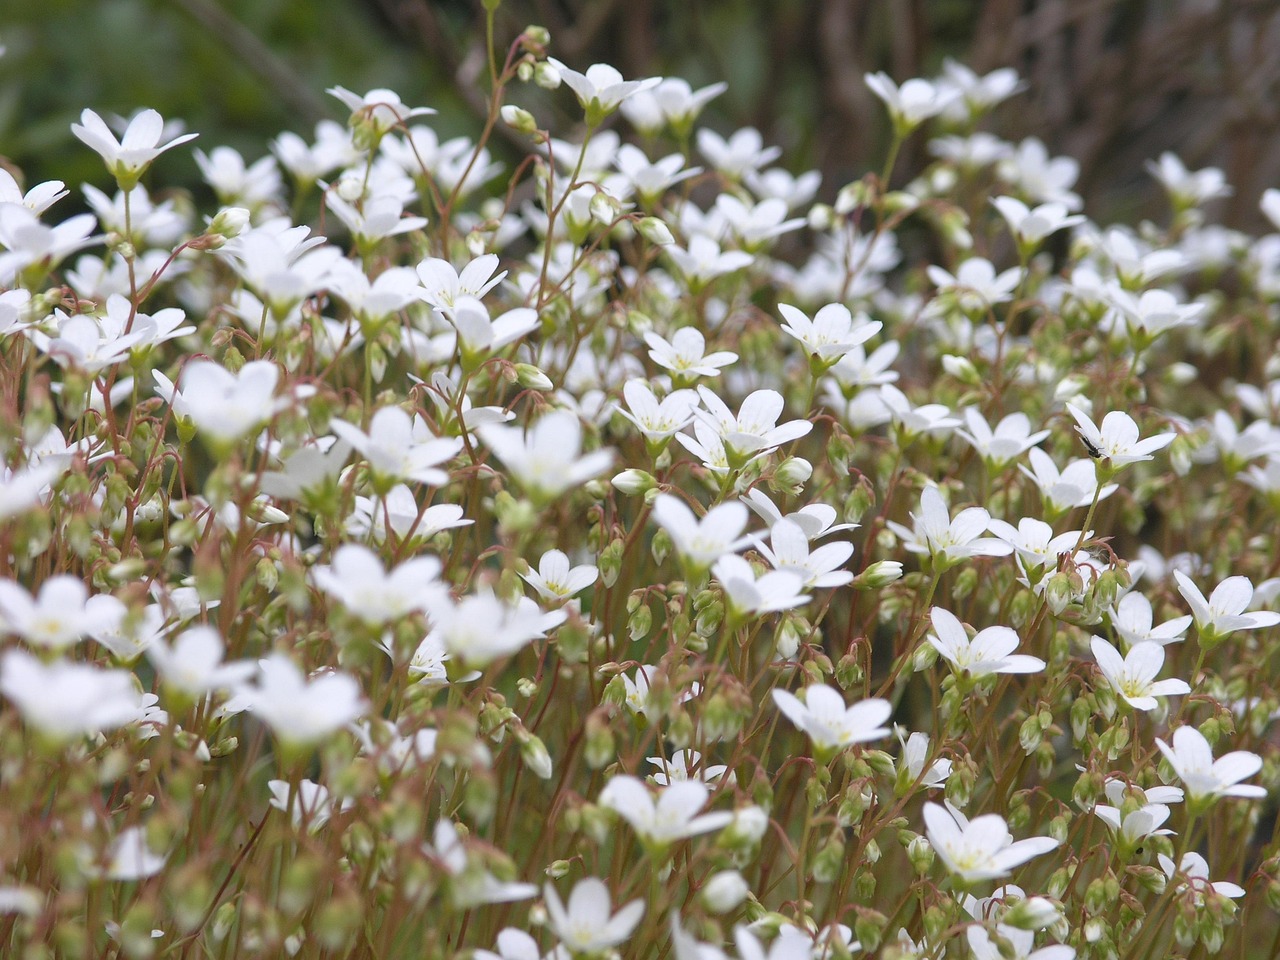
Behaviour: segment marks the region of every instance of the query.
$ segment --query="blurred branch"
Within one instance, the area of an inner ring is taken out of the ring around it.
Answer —
[[[310,126],[330,115],[332,111],[310,86],[250,30],[211,0],[174,0],[175,6],[206,29],[210,35],[222,42],[246,67],[256,74],[268,85],[272,92],[299,114]]]

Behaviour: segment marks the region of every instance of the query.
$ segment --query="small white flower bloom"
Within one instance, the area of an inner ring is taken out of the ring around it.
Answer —
[[[772,524],[770,531],[770,545],[757,541],[757,548],[775,570],[793,572],[799,575],[806,589],[819,589],[839,587],[851,582],[854,576],[852,572],[839,569],[850,557],[854,550],[853,544],[848,542],[832,543],[810,550],[809,539],[801,525],[788,518],[781,518]]]
[[[1169,880],[1174,881],[1177,874],[1181,873],[1185,878],[1189,886],[1195,893],[1197,902],[1202,904],[1206,890],[1211,890],[1218,895],[1233,899],[1237,899],[1245,895],[1246,890],[1237,884],[1226,881],[1210,882],[1208,863],[1202,855],[1194,851],[1189,851],[1183,855],[1180,865],[1176,867],[1172,859],[1162,854],[1157,855],[1158,862]]]
[[[733,814],[727,811],[697,815],[709,799],[709,791],[702,782],[694,780],[675,781],[661,788],[656,801],[643,781],[632,776],[621,775],[613,777],[602,791],[599,798],[600,804],[617,812],[646,843],[661,847],[676,841],[720,829],[733,819]]]
[[[777,308],[786,320],[781,329],[801,344],[809,355],[821,363],[824,368],[837,363],[854,348],[864,343],[880,332],[883,325],[880,321],[872,321],[863,313],[856,318],[847,307],[839,303],[831,303],[819,309],[812,319],[796,307],[780,303]]]
[[[105,670],[85,664],[56,660],[47,665],[21,650],[10,649],[0,657],[0,690],[17,708],[26,723],[52,739],[66,741],[75,737],[108,731],[132,722],[138,718],[143,706],[133,673],[122,670]]]
[[[654,362],[680,376],[688,377],[707,376],[718,376],[721,368],[736,362],[738,358],[737,354],[727,351],[721,351],[705,354],[706,343],[702,333],[693,327],[684,327],[677,330],[669,342],[654,332],[645,333],[645,341],[650,348],[649,355]]]
[[[1091,460],[1079,459],[1073,460],[1060,471],[1047,452],[1033,446],[1028,453],[1030,468],[1019,464],[1019,470],[1036,484],[1049,512],[1059,515],[1077,507],[1087,507],[1091,504],[1098,485],[1096,470]],[[1099,502],[1114,493],[1118,488],[1118,484],[1105,484],[1098,493]]]
[[[990,529],[991,517],[986,509],[979,507],[970,507],[960,511],[953,520],[937,487],[931,485],[922,489],[919,513],[912,513],[913,530],[891,521],[886,524],[903,542],[904,547],[910,552],[930,555],[938,569],[945,569],[965,559],[980,556],[1006,556],[1014,550],[1009,543],[997,538],[979,536]]]
[[[511,655],[536,639],[540,639],[568,618],[564,610],[545,612],[531,599],[522,596],[513,604],[499,598],[487,588],[482,588],[456,602],[442,590],[428,599],[427,612],[433,628],[422,643],[420,650],[436,645],[436,649],[458,658],[470,667],[482,667],[497,659]]]
[[[1083,215],[1069,215],[1067,207],[1062,203],[1050,202],[1031,208],[1014,197],[1002,196],[991,201],[1007,222],[1011,231],[1020,244],[1027,247],[1037,245],[1051,234],[1084,221]]]
[[[1222,797],[1262,798],[1267,795],[1266,789],[1260,786],[1241,784],[1240,781],[1257,773],[1262,767],[1261,757],[1249,751],[1233,751],[1214,761],[1210,744],[1195,727],[1181,726],[1172,735],[1172,746],[1157,738],[1156,743],[1183,783],[1188,803],[1204,805]]]
[[[925,120],[941,113],[961,97],[960,91],[951,86],[945,87],[920,78],[909,79],[899,87],[885,72],[864,75],[864,81],[876,96],[884,102],[900,136],[913,129]]]
[[[520,574],[522,578],[531,585],[543,600],[555,603],[564,602],[596,582],[599,574],[598,568],[590,563],[571,567],[569,557],[560,550],[553,549],[545,552],[540,559],[537,572],[531,568]]]
[[[818,752],[827,753],[842,750],[852,745],[872,741],[889,735],[890,730],[883,725],[893,710],[887,700],[875,698],[847,706],[842,695],[833,688],[820,684],[813,684],[804,689],[804,702],[788,691],[775,688],[771,694],[778,707],[796,727],[809,736]]]
[[[1132,590],[1120,599],[1111,615],[1112,626],[1118,636],[1131,646],[1147,641],[1165,645],[1182,641],[1194,618],[1188,615],[1173,618],[1157,626],[1153,626],[1153,610],[1150,602],[1144,594]]]
[[[740,616],[756,616],[793,608],[808,602],[812,597],[801,592],[804,586],[801,576],[793,571],[774,570],[757,577],[750,563],[736,554],[729,553],[720,557],[712,567],[712,574],[723,590],[727,604],[731,611]]]
[[[968,882],[1005,876],[1015,867],[1056,848],[1059,841],[1046,837],[1036,837],[1014,842],[1005,819],[997,814],[987,814],[970,820],[949,803],[945,806],[926,802],[923,811],[928,841],[949,870]]]
[[[1096,635],[1091,642],[1091,649],[1105,680],[1133,709],[1143,711],[1157,709],[1159,697],[1190,693],[1190,686],[1181,679],[1154,680],[1164,664],[1165,655],[1163,646],[1150,641],[1135,644],[1123,658],[1113,645]]]
[[[111,627],[120,620],[124,613],[123,605],[113,597],[103,596],[104,603],[94,603],[82,581],[69,575],[57,575],[45,580],[34,598],[24,587],[10,580],[0,580],[0,631],[22,637],[30,645],[58,651],[72,645],[85,636]]]
[[[354,424],[338,419],[331,420],[329,429],[365,457],[375,475],[382,479],[385,489],[395,482],[409,480],[441,487],[448,481],[448,473],[439,467],[456,456],[463,446],[461,438],[436,438],[419,415],[412,416],[398,406],[380,408],[372,416],[367,433]]]
[[[654,522],[668,533],[675,549],[685,561],[698,569],[707,569],[724,555],[736,552],[752,542],[751,537],[742,536],[748,519],[748,509],[739,501],[729,501],[714,506],[699,520],[679,497],[664,493],[658,495],[654,502],[651,516]]]
[[[599,878],[589,877],[578,881],[570,895],[567,904],[563,903],[549,881],[544,887],[545,904],[552,928],[564,948],[573,954],[597,954],[616,946],[630,936],[644,914],[645,906],[642,900],[631,901],[614,913],[608,888]]]
[[[395,91],[383,88],[372,89],[362,96],[338,85],[325,91],[338,99],[351,111],[353,119],[368,120],[379,133],[383,133],[416,117],[436,114],[434,109],[423,107],[409,108]]]
[[[507,468],[512,478],[537,500],[550,501],[606,471],[613,460],[613,450],[603,449],[582,455],[582,427],[577,415],[567,410],[555,410],[546,414],[526,431],[520,427],[509,427],[488,423],[478,426],[477,432],[484,443]]]
[[[155,668],[157,674],[165,684],[192,697],[200,697],[211,691],[238,688],[254,673],[255,665],[248,661],[236,661],[224,662],[225,645],[217,631],[210,626],[195,626],[180,634],[171,648],[161,637],[156,637],[146,648],[146,655]]]
[[[968,430],[957,430],[958,434],[967,441],[984,460],[992,472],[999,472],[1014,460],[1049,436],[1050,430],[1043,430],[1032,433],[1030,420],[1024,413],[1016,412],[1003,417],[993,430],[977,409],[970,407],[963,410]]]
[[[1173,575],[1179,591],[1190,607],[1202,643],[1218,643],[1233,631],[1265,628],[1280,623],[1280,613],[1269,611],[1245,612],[1253,596],[1253,585],[1248,578],[1241,576],[1228,577],[1216,586],[1207,600],[1191,579],[1179,570],[1174,570]]]
[[[251,361],[234,374],[214,361],[195,360],[185,365],[181,377],[181,390],[157,370],[153,371],[157,394],[170,403],[175,413],[190,420],[198,431],[220,443],[229,444],[258,428],[290,403],[288,397],[274,397],[280,369],[271,361]]]
[[[81,123],[72,125],[71,129],[75,136],[100,155],[122,189],[130,189],[149,166],[161,153],[196,138],[197,134],[188,134],[176,137],[163,144],[159,143],[164,134],[165,123],[160,114],[152,109],[142,110],[129,123],[122,137],[119,141],[98,114],[88,108],[81,113]]]
[[[154,876],[162,870],[168,855],[159,855],[152,852],[147,842],[145,830],[142,826],[135,826],[123,830],[112,844],[108,854],[108,862],[106,873],[108,879],[120,881],[135,881]]]
[[[424,852],[438,861],[447,873],[449,893],[456,908],[467,909],[481,905],[514,902],[536,896],[537,888],[535,884],[501,881],[480,864],[469,857],[466,847],[453,824],[441,818],[433,828],[433,844],[424,846]]]
[[[284,654],[277,653],[259,661],[258,685],[242,690],[247,709],[268,725],[280,740],[300,746],[307,746],[320,742],[364,713],[367,708],[357,681],[349,675],[334,671],[325,672],[308,681],[297,666]]]
[[[1013,654],[1019,643],[1018,635],[1010,627],[994,626],[985,628],[970,639],[963,625],[955,615],[939,607],[933,607],[929,615],[935,632],[926,635],[926,640],[951,666],[954,671],[977,677],[998,673],[1034,673],[1044,669],[1045,662],[1033,656]]]
[[[269,806],[290,814],[290,820],[294,828],[312,833],[318,832],[330,819],[334,811],[334,801],[328,788],[308,779],[301,779],[294,789],[287,780],[274,779],[267,782],[271,795]],[[352,798],[346,796],[338,807],[339,811],[349,809],[353,804]]]
[[[657,77],[638,80],[625,81],[619,71],[609,64],[599,63],[589,66],[584,74],[574,71],[555,58],[548,58],[547,62],[558,71],[561,79],[573,92],[586,112],[588,120],[593,126],[618,107],[623,100],[639,92],[656,87],[663,79]]]
[[[444,589],[439,580],[441,566],[439,560],[430,556],[412,557],[388,571],[376,554],[362,545],[347,543],[339,547],[330,565],[317,565],[311,573],[316,585],[339,601],[353,614],[368,624],[381,625],[429,608],[434,596]]]
[[[1140,440],[1140,431],[1135,421],[1125,412],[1114,410],[1105,415],[1100,428],[1082,409],[1068,403],[1067,408],[1077,422],[1077,431],[1084,441],[1092,456],[1107,460],[1109,469],[1115,470],[1132,463],[1154,459],[1154,453],[1173,442],[1176,436],[1175,432],[1164,433]]]
[[[1075,948],[1061,944],[1054,944],[1034,949],[1035,932],[998,924],[997,932],[1008,948],[1002,947],[985,927],[980,925],[971,925],[966,930],[966,935],[973,960],[1072,960],[1076,955]]]

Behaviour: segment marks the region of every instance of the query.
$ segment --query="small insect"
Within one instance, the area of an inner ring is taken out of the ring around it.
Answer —
[[[1081,434],[1081,439],[1086,448],[1091,458],[1095,459],[1101,459],[1104,453],[1087,437]]]

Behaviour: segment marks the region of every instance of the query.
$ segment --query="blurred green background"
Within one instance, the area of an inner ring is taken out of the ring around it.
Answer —
[[[936,74],[944,57],[953,56],[982,71],[1009,64],[1029,79],[1030,89],[997,113],[991,129],[1010,140],[1033,134],[1082,162],[1086,208],[1099,219],[1162,215],[1159,194],[1143,171],[1144,160],[1173,149],[1191,166],[1221,165],[1237,190],[1221,211],[1233,225],[1256,226],[1260,190],[1280,183],[1280,4],[1272,0],[720,0],[506,0],[498,10],[499,41],[506,42],[531,22],[551,29],[553,55],[578,68],[603,59],[630,76],[682,75],[696,86],[724,78],[731,86],[704,118],[723,132],[751,123],[784,148],[787,166],[824,171],[823,199],[876,163],[884,148],[885,120],[862,82],[863,73],[884,68],[896,79]],[[322,91],[337,83],[361,93],[374,86],[392,87],[409,103],[438,108],[434,124],[444,135],[479,131],[479,103],[467,78],[479,75],[483,14],[479,0],[10,0],[0,5],[0,40],[9,50],[0,63],[0,151],[34,182],[51,177],[106,185],[96,157],[73,140],[68,129],[83,107],[126,114],[148,105],[200,132],[199,147],[230,143],[252,160],[266,152],[267,139],[288,128],[309,136],[317,118],[344,119],[344,109]],[[544,121],[561,111],[559,132],[569,129],[571,98],[517,90],[516,101],[536,104]],[[157,182],[193,186],[198,176],[189,155],[163,157]],[[923,136],[910,143],[901,168],[908,175],[925,160]]]

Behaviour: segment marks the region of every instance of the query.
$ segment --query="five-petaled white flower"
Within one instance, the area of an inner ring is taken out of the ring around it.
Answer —
[[[1193,622],[1193,616],[1186,615],[1173,618],[1159,625],[1153,625],[1153,610],[1149,599],[1141,592],[1131,591],[1120,599],[1111,614],[1112,627],[1120,638],[1130,646],[1146,641],[1150,641],[1163,645],[1180,642]]]
[[[813,684],[804,689],[804,702],[788,691],[774,688],[772,695],[778,707],[789,720],[810,737],[818,754],[829,754],[859,743],[869,742],[889,735],[890,729],[884,725],[893,710],[888,701],[876,697],[847,706],[842,695],[837,690],[822,684]]]
[[[596,954],[616,946],[628,938],[644,914],[645,906],[642,900],[633,900],[614,913],[608,888],[601,879],[589,876],[577,882],[565,905],[549,881],[544,887],[545,906],[551,925],[562,946],[572,954]]]
[[[178,136],[163,144],[159,143],[164,133],[165,122],[159,113],[151,109],[142,110],[129,123],[122,138],[118,140],[98,114],[86,108],[81,115],[81,122],[70,127],[75,136],[99,154],[123,190],[130,190],[137,182],[140,176],[161,153],[196,138],[199,134],[187,134]]]
[[[979,556],[1006,556],[1014,550],[1010,544],[998,538],[980,536],[990,528],[991,518],[987,509],[975,506],[964,509],[953,519],[937,487],[930,485],[921,491],[920,512],[911,514],[914,528],[910,529],[889,520],[886,525],[903,541],[903,546],[910,552],[929,555],[938,571],[944,570],[968,558]]]
[[[277,653],[259,661],[257,684],[242,691],[247,709],[268,725],[281,741],[297,746],[309,746],[322,741],[364,713],[367,707],[357,681],[350,675],[334,671],[323,672],[310,681],[285,654]]]
[[[736,552],[751,542],[751,538],[742,535],[748,519],[748,509],[739,501],[729,501],[713,506],[700,520],[679,497],[664,493],[658,495],[653,504],[652,518],[670,537],[673,545],[684,561],[696,569],[706,570],[723,555]]]
[[[1246,892],[1240,885],[1226,881],[1210,881],[1208,863],[1202,855],[1194,851],[1188,851],[1181,859],[1180,865],[1176,867],[1172,859],[1162,854],[1157,854],[1157,859],[1167,878],[1173,882],[1178,872],[1183,875],[1197,902],[1203,902],[1205,893],[1209,890],[1221,896],[1234,899],[1244,896]]]
[[[428,609],[433,597],[444,589],[438,578],[441,568],[439,560],[430,556],[419,556],[408,559],[388,571],[376,553],[361,545],[348,542],[337,549],[330,565],[319,565],[311,572],[316,585],[343,604],[350,612],[368,624],[379,625]]]
[[[720,829],[733,819],[733,814],[727,811],[699,814],[710,796],[707,788],[700,780],[677,780],[661,788],[656,801],[643,780],[627,775],[619,775],[611,779],[600,794],[599,803],[617,812],[647,844],[660,848],[676,841]]]
[[[1266,797],[1267,792],[1264,787],[1239,783],[1258,772],[1262,766],[1261,756],[1247,751],[1232,751],[1214,761],[1211,747],[1205,737],[1194,727],[1181,726],[1172,735],[1172,746],[1157,738],[1156,743],[1184,785],[1187,803],[1203,807],[1222,796],[1252,798]]]
[[[854,348],[864,343],[880,332],[883,325],[878,321],[870,321],[864,313],[855,318],[849,308],[839,303],[831,303],[821,307],[811,320],[802,310],[788,304],[778,304],[778,311],[788,320],[780,327],[783,331],[799,342],[818,365],[818,369],[824,370],[835,364]]]
[[[1105,468],[1113,471],[1132,463],[1154,459],[1154,453],[1171,443],[1177,437],[1174,431],[1139,440],[1140,432],[1135,421],[1126,413],[1114,409],[1103,418],[1100,428],[1083,410],[1071,404],[1067,404],[1067,408],[1077,422],[1077,430],[1090,454],[1097,460],[1106,460]]]
[[[757,577],[750,563],[738,555],[730,553],[720,557],[712,567],[712,574],[722,587],[729,609],[740,617],[752,616],[794,608],[808,602],[812,597],[801,592],[804,586],[800,575],[792,571],[776,570],[767,572]]]
[[[573,70],[555,58],[548,58],[547,62],[556,69],[561,80],[574,92],[586,114],[588,124],[595,126],[606,116],[615,110],[622,101],[636,93],[656,87],[663,78],[657,77],[626,81],[615,67],[604,63],[593,64],[583,73]]]
[[[1045,662],[1033,656],[1013,654],[1019,643],[1018,635],[1009,627],[993,626],[982,629],[971,640],[961,622],[954,614],[935,606],[929,613],[934,632],[927,635],[926,640],[951,666],[955,672],[977,677],[998,673],[1034,673],[1044,669]]]
[[[1163,646],[1150,640],[1135,644],[1124,657],[1105,639],[1095,636],[1091,640],[1091,648],[1103,677],[1119,696],[1135,710],[1146,711],[1154,710],[1159,704],[1157,697],[1190,693],[1188,682],[1175,678],[1158,681],[1154,679],[1164,665],[1165,653]]]
[[[676,330],[669,341],[654,332],[645,333],[645,342],[650,347],[649,356],[656,363],[688,381],[699,376],[718,376],[721,368],[734,363],[738,358],[737,354],[727,351],[719,351],[707,354],[705,337],[695,327],[683,327]]]
[[[1253,596],[1253,584],[1244,576],[1230,576],[1216,586],[1207,600],[1191,579],[1180,571],[1174,570],[1174,576],[1179,591],[1190,607],[1202,644],[1214,645],[1234,631],[1259,629],[1280,623],[1280,613],[1269,611],[1245,612]]]
[[[545,502],[561,495],[604,472],[613,461],[613,451],[609,449],[598,450],[582,455],[582,427],[577,415],[570,410],[555,410],[545,414],[527,430],[519,426],[508,427],[492,423],[481,424],[477,429],[481,439],[507,468],[512,479],[536,500]]]
[[[540,559],[537,571],[531,568],[520,574],[525,581],[530,584],[543,600],[554,603],[564,602],[594,583],[599,575],[598,567],[591,564],[571,565],[568,556],[557,548],[545,552]]]
[[[1055,849],[1059,844],[1057,840],[1047,837],[1036,837],[1014,842],[1004,818],[997,814],[987,814],[970,820],[950,803],[945,806],[926,802],[923,811],[928,841],[948,869],[966,882],[996,878],[1008,875],[1012,869],[1035,857]]]

